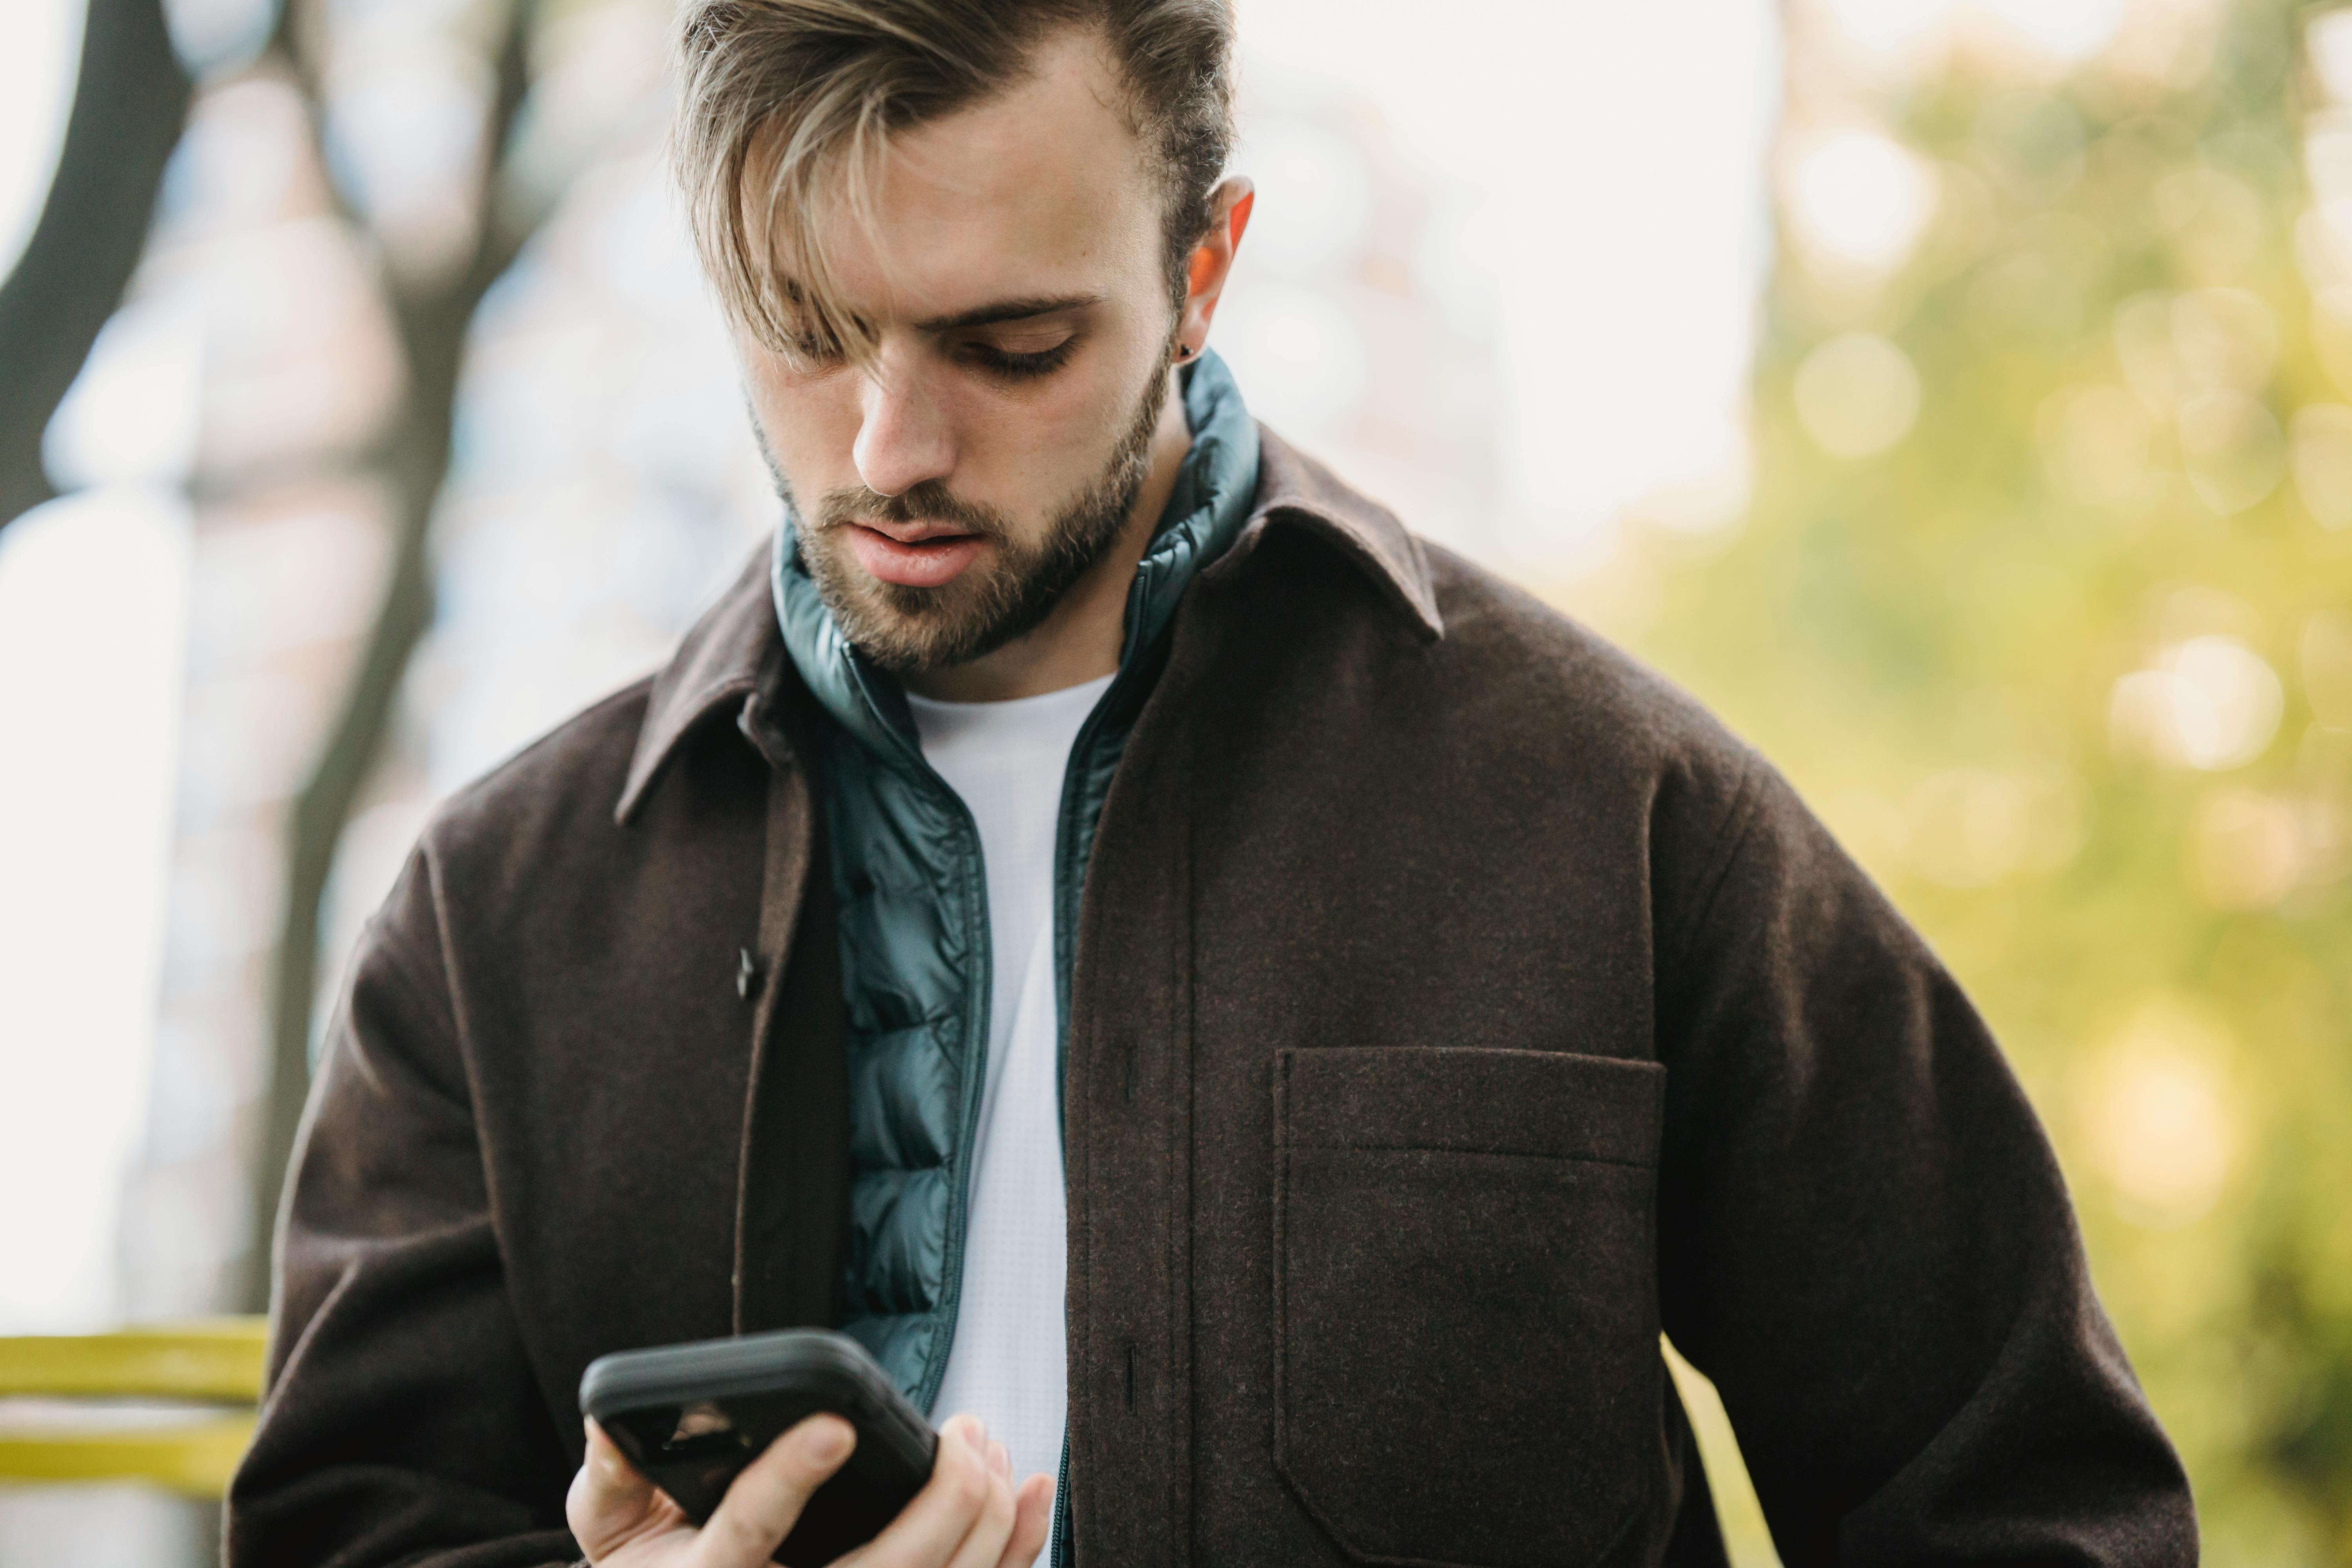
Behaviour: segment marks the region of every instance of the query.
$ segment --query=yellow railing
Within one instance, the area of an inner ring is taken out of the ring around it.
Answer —
[[[1669,1370],[1689,1418],[1721,1529],[1730,1568],[1781,1568],[1760,1505],[1716,1385],[1685,1360],[1662,1334],[1661,1342]]]
[[[219,1497],[250,1437],[264,1371],[266,1321],[259,1318],[232,1318],[87,1335],[0,1338],[0,1482],[144,1481],[193,1496]]]

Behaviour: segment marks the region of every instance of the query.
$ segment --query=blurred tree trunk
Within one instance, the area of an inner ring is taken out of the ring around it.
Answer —
[[[431,622],[436,596],[428,531],[448,468],[455,407],[468,326],[483,296],[510,265],[545,214],[520,215],[509,196],[509,143],[530,86],[532,0],[509,0],[498,44],[493,93],[486,115],[471,250],[454,267],[426,279],[406,279],[386,268],[387,300],[407,363],[406,397],[381,453],[379,470],[394,499],[394,546],[384,591],[334,721],[289,813],[287,829],[283,915],[275,947],[269,1068],[255,1173],[255,1222],[243,1294],[248,1310],[263,1310],[270,1300],[274,1226],[280,1193],[308,1094],[310,1020],[318,981],[320,921],[325,889],[344,826],[381,750],[411,658]],[[302,47],[298,0],[289,0],[272,47],[306,96],[315,136],[324,113],[318,73]]]
[[[0,288],[0,528],[54,494],[42,468],[41,441],[50,417],[78,374],[100,328],[117,307],[142,250],[163,169],[184,123],[192,88],[170,41],[160,0],[89,0],[76,90],[57,170],[31,241]]]

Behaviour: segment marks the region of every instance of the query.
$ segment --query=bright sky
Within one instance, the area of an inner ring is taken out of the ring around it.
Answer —
[[[79,0],[12,0],[8,9],[8,47],[0,50],[0,276],[5,276],[32,232],[54,168],[72,94],[84,8]]]
[[[1478,190],[1486,203],[1506,396],[1501,453],[1516,536],[1495,541],[1505,562],[1542,568],[1582,552],[1578,536],[1659,485],[1720,463],[1737,444],[1768,243],[1764,163],[1779,99],[1780,46],[1772,0],[1700,0],[1690,5],[1609,5],[1589,0],[1453,0],[1437,26],[1426,0],[1352,0],[1339,26],[1327,0],[1236,0],[1245,61],[1340,81],[1375,104],[1400,141],[1437,170]]]
[[[0,531],[0,1330],[83,1329],[102,1324],[116,1310],[115,1218],[122,1183],[145,1121],[170,848],[188,569],[187,506],[174,491],[117,483],[47,504]]]
[[[154,428],[146,399],[119,374],[84,378],[51,442],[70,477],[94,487],[37,510],[0,531],[0,749],[11,761],[0,773],[0,1190],[22,1199],[0,1206],[0,1330],[89,1329],[118,1311],[116,1221],[121,1192],[145,1122],[155,1019],[177,743],[188,569],[188,509],[176,490],[137,481],[159,466],[142,433]],[[12,0],[8,47],[0,50],[0,274],[13,265],[38,218],[71,102],[84,9],[79,0]],[[127,311],[109,341],[157,331]]]

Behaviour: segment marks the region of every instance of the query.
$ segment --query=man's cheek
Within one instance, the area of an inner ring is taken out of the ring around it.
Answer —
[[[1134,393],[1130,387],[1086,387],[1024,409],[1017,427],[1004,430],[1005,475],[1015,484],[1027,488],[1034,502],[1061,500],[1073,486],[1087,481],[1100,469],[1133,406]]]
[[[790,395],[772,395],[757,400],[757,408],[772,447],[798,485],[801,474],[827,477],[833,486],[844,482],[834,470],[848,471],[862,416],[856,399],[829,390],[803,389]]]

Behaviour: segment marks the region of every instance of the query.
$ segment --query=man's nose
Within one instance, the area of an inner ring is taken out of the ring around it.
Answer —
[[[928,479],[944,479],[953,469],[957,454],[953,426],[946,411],[918,368],[905,363],[892,364],[887,361],[866,377],[860,428],[853,449],[853,459],[863,482],[880,496],[896,496]]]

